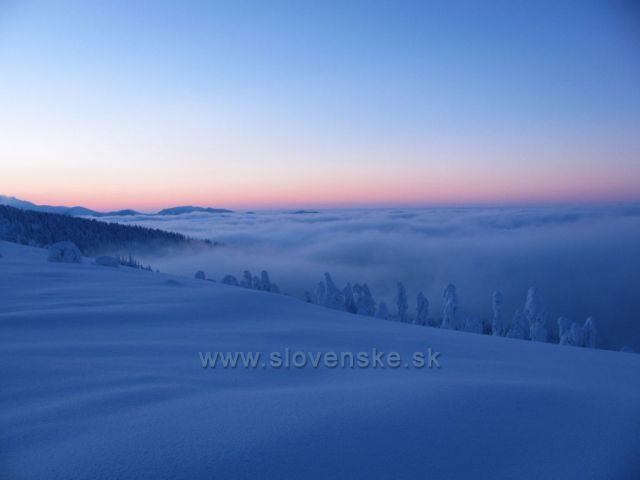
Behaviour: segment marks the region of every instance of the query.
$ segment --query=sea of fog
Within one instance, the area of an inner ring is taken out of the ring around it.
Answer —
[[[393,299],[397,281],[404,282],[412,304],[420,290],[430,299],[433,316],[438,316],[443,286],[450,282],[457,286],[461,307],[470,314],[486,317],[491,316],[491,295],[496,288],[504,292],[507,315],[524,305],[527,288],[534,285],[540,290],[553,320],[562,315],[581,322],[590,314],[595,317],[599,330],[600,346],[612,348],[628,345],[640,351],[640,205],[608,205],[584,207],[391,209],[321,211],[317,213],[267,212],[238,212],[227,214],[196,213],[173,216],[110,217],[105,220],[136,224],[184,233],[190,236],[218,241],[225,245],[200,254],[157,256],[151,255],[142,259],[161,271],[192,276],[196,270],[204,270],[208,277],[218,280],[230,273],[240,277],[245,268],[257,275],[264,269],[286,294],[303,297],[306,290],[314,291],[324,272],[330,272],[340,288],[348,281],[368,284],[377,300],[385,300],[394,311]]]

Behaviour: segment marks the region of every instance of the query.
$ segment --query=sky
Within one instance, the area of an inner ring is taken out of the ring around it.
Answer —
[[[640,200],[640,9],[630,0],[529,2],[509,1],[386,1],[66,2],[0,0],[0,193],[46,204],[81,205],[98,209],[133,208],[151,210],[181,203],[236,208],[403,206],[617,201]]]

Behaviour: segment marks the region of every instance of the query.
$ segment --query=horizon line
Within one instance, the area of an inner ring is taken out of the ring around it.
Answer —
[[[191,207],[221,209],[236,211],[330,210],[377,209],[396,209],[461,208],[513,208],[522,207],[537,208],[602,206],[609,205],[626,205],[640,203],[640,198],[560,199],[488,200],[433,201],[417,202],[340,202],[329,204],[321,202],[300,204],[301,203],[262,205],[227,205],[214,203],[186,202],[168,202],[163,206],[147,206],[140,208],[135,206],[115,207],[97,206],[97,204],[54,202],[40,203],[14,195],[0,193],[0,197],[12,198],[19,201],[28,202],[41,207],[85,208],[102,213],[106,213],[127,210],[133,210],[141,214],[155,214],[166,209],[182,207]]]

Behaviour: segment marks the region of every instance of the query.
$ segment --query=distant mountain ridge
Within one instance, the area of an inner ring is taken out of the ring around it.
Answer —
[[[62,206],[40,205],[11,196],[0,195],[0,205],[8,206],[25,210],[31,210],[48,213],[55,213],[77,217],[86,216],[96,217],[119,216],[143,215],[143,213],[130,209],[105,212],[98,211],[79,206],[70,207]],[[156,213],[147,215],[177,215],[196,212],[211,213],[234,213],[230,210],[205,207],[191,206],[179,206],[161,210]]]
[[[226,209],[192,206],[179,206],[161,210],[155,214],[158,215],[179,215],[181,214],[198,212],[205,213],[234,213],[230,210]]]

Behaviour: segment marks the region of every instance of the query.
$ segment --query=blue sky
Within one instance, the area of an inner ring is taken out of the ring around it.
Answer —
[[[0,2],[0,126],[5,133],[0,144],[0,159],[4,172],[1,191],[50,203],[82,203],[95,206],[159,206],[176,201],[222,205],[361,205],[638,199],[640,179],[640,9],[631,2],[458,2],[305,1],[246,2]]]

